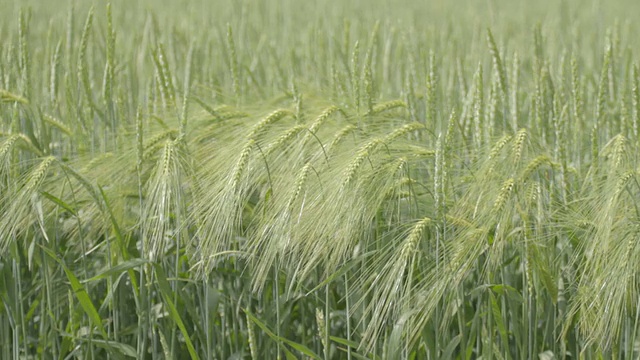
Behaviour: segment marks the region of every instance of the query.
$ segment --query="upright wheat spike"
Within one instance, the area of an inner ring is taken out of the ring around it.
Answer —
[[[447,150],[451,149],[452,144],[454,136],[456,125],[458,120],[458,116],[454,107],[451,111],[448,122],[447,129],[445,137],[445,147]]]
[[[468,93],[468,89],[465,77],[464,76],[464,72],[462,69],[462,59],[458,56],[456,59],[456,64],[455,73],[458,80],[459,86],[459,92],[460,96],[463,96]]]
[[[442,135],[439,133],[436,143],[436,148],[434,172],[434,198],[436,214],[436,217],[439,221],[443,216],[445,212],[445,195],[446,163],[446,147],[443,142]],[[438,231],[438,243],[441,239],[442,231]]]
[[[560,142],[560,132],[561,134],[560,127],[559,118],[561,114],[560,110],[558,108],[561,101],[559,96],[554,96],[553,100],[552,111],[550,115],[551,126],[553,131],[552,139],[553,137],[553,154],[554,158],[558,158]]]
[[[473,97],[473,123],[475,127],[475,135],[474,133],[475,144],[477,148],[480,148],[484,140],[484,136],[485,126],[483,116],[483,107],[484,109],[483,100],[484,97],[483,92],[483,72],[481,64],[479,64],[475,76],[475,83]]]
[[[295,105],[295,114],[294,116],[298,123],[300,123],[304,122],[303,101],[303,95],[298,89],[294,81],[292,81],[292,88],[293,98]]]
[[[426,114],[427,114],[426,121],[426,125],[431,129],[436,129],[436,108],[437,110],[436,102],[437,104],[436,85],[437,81],[435,71],[435,54],[431,49],[429,59],[429,67],[427,76],[426,87],[426,107],[427,105]]]
[[[326,325],[325,316],[323,310],[319,308],[316,308],[315,316],[318,329],[318,335],[320,338],[324,349],[328,349],[328,342],[327,344],[328,333]]]
[[[621,93],[618,102],[617,106],[619,107],[620,111],[620,118],[619,125],[618,129],[614,130],[614,132],[620,132],[626,136],[631,136],[632,130],[632,126],[630,123],[630,117],[631,115],[628,106],[627,101],[629,97],[629,90],[625,88]]]
[[[247,315],[246,317],[246,321],[248,338],[248,342],[250,351],[251,359],[253,360],[257,360],[259,359],[257,355],[257,349],[254,324],[253,323]]]
[[[179,135],[182,139],[186,136],[188,119],[189,113],[189,102],[191,95],[191,85],[192,71],[191,69],[193,61],[194,46],[191,42],[187,55],[186,60],[186,64],[184,77],[183,94],[183,98],[182,111],[180,117],[180,126]]]
[[[610,59],[607,70],[608,90],[609,100],[611,103],[615,102],[616,96],[616,90],[617,88],[615,82],[616,80],[614,75],[615,73],[615,60],[616,60],[614,52],[617,49],[615,45],[615,41],[613,39],[613,35],[609,34],[607,42],[608,50],[610,53],[609,57]]]
[[[19,35],[18,33],[19,39],[20,65],[22,89],[23,96],[28,99],[30,96],[31,85],[30,68],[30,53],[28,40],[30,11],[21,9],[19,13],[19,23],[18,27]]]
[[[560,114],[558,123],[559,131],[558,139],[559,137],[558,158],[560,161],[561,166],[562,190],[561,188],[563,202],[566,204],[567,200],[567,195],[571,192],[568,169],[568,158],[567,149],[569,145],[570,139],[567,135],[567,130],[568,128],[567,121],[569,110],[569,104],[565,103]]]
[[[228,22],[227,27],[227,38],[228,58],[230,69],[232,81],[233,92],[237,102],[241,101],[240,100],[240,85],[238,60],[237,55],[235,43],[233,35],[233,31],[231,26]]]
[[[538,22],[533,29],[534,51],[534,59],[535,71],[538,75],[543,65],[544,59],[543,49],[542,32],[542,25]]]
[[[510,111],[512,126],[512,130],[515,134],[518,128],[518,93],[519,81],[518,83],[520,66],[518,52],[516,51],[513,56],[512,69],[509,88],[510,92]]]
[[[53,104],[57,102],[57,95],[59,87],[59,71],[60,67],[61,55],[62,42],[61,40],[57,43],[51,62],[50,71],[49,92],[50,100]]]
[[[623,163],[627,148],[626,144],[627,140],[622,134],[618,134],[613,140],[613,151],[614,169],[619,169]]]
[[[495,42],[493,35],[490,29],[487,29],[487,39],[493,63],[494,72],[499,79],[500,95],[501,97],[506,96],[507,90],[507,85],[506,74],[500,54]]]
[[[591,150],[592,162],[592,166],[594,169],[598,169],[599,161],[599,150],[598,133],[598,129],[597,125],[592,126],[591,135]]]
[[[350,19],[345,18],[344,21],[343,25],[342,42],[342,53],[346,64],[348,61],[348,56],[350,44],[350,38],[351,24],[349,20]]]
[[[173,80],[163,43],[159,43],[153,53],[154,62],[155,62],[158,80],[160,86],[161,94],[163,98],[165,109],[170,105],[175,104],[175,89],[173,85]]]
[[[92,88],[86,56],[93,19],[93,6],[89,11],[82,33],[79,51],[78,66],[78,72],[87,102],[94,111],[99,112],[98,108],[94,101]]]
[[[104,86],[103,91],[105,104],[109,105],[113,100],[114,75],[115,67],[115,32],[113,28],[112,13],[111,4],[108,2],[106,12],[107,22],[106,45],[106,62],[104,78]]]
[[[576,122],[580,125],[582,118],[582,101],[580,89],[580,85],[577,60],[574,53],[571,59],[571,92],[573,101],[572,102],[573,115]]]
[[[520,129],[516,135],[513,147],[514,157],[514,163],[519,163],[520,159],[521,159],[523,150],[528,134],[527,130],[525,128],[521,129]]]
[[[609,69],[612,55],[611,52],[612,51],[610,47],[608,47],[605,52],[603,63],[600,76],[600,80],[598,85],[597,94],[597,99],[595,111],[595,116],[597,123],[601,123],[605,114],[606,99],[608,90],[608,83]]]
[[[640,81],[638,68],[637,64],[633,64],[632,79],[632,118],[633,140],[636,145],[640,139],[638,138],[639,134],[638,131],[640,112],[640,87],[639,83]]]
[[[485,122],[487,125],[488,131],[487,129],[486,135],[489,137],[494,134],[490,131],[498,128],[497,119],[497,112],[498,102],[499,98],[505,98],[500,94],[499,85],[499,80],[496,76],[492,76],[489,91],[485,113]],[[503,122],[503,129],[506,129],[507,124]],[[503,115],[503,121],[506,121],[506,119]]]
[[[409,65],[406,71],[406,80],[405,82],[406,86],[405,99],[409,113],[411,121],[415,122],[418,121],[415,87],[415,65],[413,59],[409,57]]]
[[[334,98],[344,98],[345,90],[344,92],[343,86],[339,72],[334,63],[331,63],[331,80]]]
[[[375,87],[373,75],[373,64],[374,52],[377,46],[377,35],[379,27],[379,22],[376,22],[373,30],[370,36],[369,45],[366,52],[363,73],[363,77],[366,107],[367,107],[367,113],[371,113],[374,105],[375,105]]]
[[[352,96],[354,103],[355,113],[359,115],[360,109],[360,77],[358,76],[359,60],[359,43],[360,42],[356,41],[353,51],[351,61],[351,82]]]

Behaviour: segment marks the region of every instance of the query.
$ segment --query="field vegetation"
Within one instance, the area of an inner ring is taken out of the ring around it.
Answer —
[[[639,161],[640,91],[638,3],[631,1],[430,1],[223,1],[49,2],[5,0],[0,15],[0,343],[1,359],[636,359],[640,354],[640,176]]]

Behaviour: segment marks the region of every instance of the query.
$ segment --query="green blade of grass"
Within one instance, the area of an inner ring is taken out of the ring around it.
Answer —
[[[62,267],[70,283],[72,289],[81,306],[93,325],[97,327],[104,340],[109,338],[102,322],[102,320],[92,301],[87,291],[82,284],[69,268],[64,264],[63,260],[59,259],[53,251],[41,246],[44,252],[48,255]]]
[[[322,358],[310,349],[304,345],[290,340],[277,335],[272,331],[269,328],[266,324],[261,321],[254,315],[246,309],[243,309],[248,318],[259,327],[273,340],[291,346],[292,348],[309,357],[316,360],[321,360]]]
[[[82,281],[82,283],[87,283],[92,282],[109,277],[113,275],[120,275],[122,272],[130,270],[150,262],[148,260],[136,258],[118,264],[88,279]]]
[[[154,268],[156,276],[157,284],[161,293],[163,300],[169,311],[170,318],[174,321],[180,330],[183,336],[189,353],[192,360],[199,360],[199,357],[194,347],[186,327],[173,301],[174,292],[171,288],[168,282],[163,268],[158,264],[154,264]]]

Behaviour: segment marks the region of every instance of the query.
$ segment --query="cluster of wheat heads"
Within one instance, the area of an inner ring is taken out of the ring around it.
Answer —
[[[244,2],[228,16],[231,21],[199,29],[180,22],[170,31],[172,4],[147,16],[142,27],[130,27],[121,4],[85,10],[81,4],[47,23],[38,21],[38,9],[19,11],[12,28],[0,28],[0,110],[0,357],[5,358],[348,358],[635,358],[640,315],[638,286],[638,125],[640,94],[632,24],[612,22],[602,29],[583,19],[559,39],[552,36],[565,14],[538,24],[453,27],[337,19],[308,23],[292,16],[292,23],[274,24],[275,10],[267,8],[262,16]],[[304,29],[291,36],[293,25]]]

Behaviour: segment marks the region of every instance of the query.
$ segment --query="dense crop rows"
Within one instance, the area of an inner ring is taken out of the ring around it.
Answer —
[[[640,176],[638,165],[640,90],[638,26],[628,18],[639,6],[631,2],[566,1],[529,5],[519,1],[457,1],[420,4],[409,1],[298,2],[270,1],[116,2],[110,5],[11,2],[0,18],[0,359],[128,358],[274,359],[279,358],[346,359],[474,359],[581,358],[636,359],[640,322]]]

